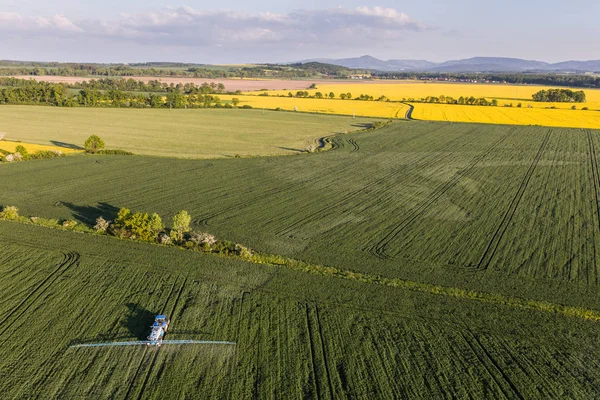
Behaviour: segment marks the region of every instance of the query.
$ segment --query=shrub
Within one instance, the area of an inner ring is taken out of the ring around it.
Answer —
[[[128,151],[117,149],[104,149],[96,151],[96,154],[107,155],[133,155],[134,153]]]
[[[210,233],[200,232],[192,232],[190,235],[190,241],[198,245],[203,245],[207,244],[209,247],[213,245],[217,241],[214,235],[208,234]]]
[[[28,153],[27,149],[23,146],[21,145],[17,145],[15,149],[15,153],[19,153],[23,156],[26,156]]]
[[[85,141],[84,146],[86,152],[91,153],[95,153],[104,148],[105,147],[105,143],[104,142],[100,137],[96,135],[92,135]]]
[[[48,159],[55,158],[63,156],[63,154],[61,151],[53,150],[39,150],[34,153],[26,155],[28,160],[39,159]]]
[[[244,105],[240,108],[245,109],[252,109],[253,107],[249,105],[245,104],[247,105]]]
[[[236,244],[235,247],[235,251],[237,255],[245,259],[250,259],[252,256],[252,251],[248,248],[239,244]]]
[[[77,222],[73,220],[68,220],[68,219],[62,221],[62,226],[63,228],[72,229],[77,225]]]
[[[170,237],[165,233],[160,233],[158,237],[158,241],[160,244],[167,245],[172,243],[172,241]]]
[[[110,224],[109,221],[107,221],[101,216],[96,219],[96,223],[94,227],[94,231],[95,230],[98,232],[106,232]]]
[[[1,219],[10,220],[15,220],[19,219],[18,208],[14,206],[5,206],[0,213],[0,217]]]

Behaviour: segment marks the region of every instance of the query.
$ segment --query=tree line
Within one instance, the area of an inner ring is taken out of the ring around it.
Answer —
[[[404,72],[373,72],[372,76],[380,79],[403,80],[409,79],[414,80],[462,81],[471,82],[475,81],[482,82],[489,82],[519,84],[528,84],[550,86],[561,86],[583,88],[600,88],[600,76],[573,74],[563,74],[505,73],[426,73]]]
[[[213,66],[198,64],[174,63],[109,64],[75,63],[0,61],[0,75],[8,76],[17,75],[40,76],[111,77],[149,76],[172,77],[208,78],[212,79],[223,78],[281,78],[285,79],[319,77],[345,78],[352,74],[368,72],[363,70],[354,70],[344,67],[314,62],[285,65],[275,64],[268,64],[241,66]]]
[[[548,90],[542,90],[535,93],[532,97],[534,101],[539,102],[567,102],[586,103],[586,95],[584,91],[573,91],[569,89],[550,89]]]
[[[156,92],[181,91],[187,93],[218,94],[226,93],[225,87],[222,83],[206,82],[199,85],[192,83],[167,83],[157,80],[141,81],[130,78],[100,78],[87,81],[67,83],[55,83],[70,89],[116,90],[138,92]],[[24,79],[8,77],[0,77],[0,86],[11,87],[21,87],[36,86],[38,81],[31,79]]]
[[[87,87],[78,91],[70,90],[69,85],[29,80],[16,80],[20,85],[0,88],[0,104],[46,105],[64,107],[120,107],[143,108],[198,108],[221,107],[230,108],[238,105],[239,100],[234,98],[231,103],[223,103],[219,97],[214,95],[214,91],[210,85],[195,86],[190,84],[168,87],[166,95],[151,93],[147,94],[125,91],[117,89],[101,90],[95,87]],[[216,89],[224,91],[224,87]]]

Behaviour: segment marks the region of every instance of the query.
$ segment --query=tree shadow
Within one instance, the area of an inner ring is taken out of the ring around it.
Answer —
[[[133,303],[129,303],[126,305],[130,312],[126,319],[122,322],[122,326],[126,328],[130,334],[130,335],[135,337],[139,340],[145,340],[150,330],[150,328],[155,318],[155,313],[148,310],[138,304]]]
[[[84,148],[80,146],[74,144],[58,141],[52,140],[49,142],[56,146],[65,148],[79,150],[83,150]]]
[[[303,152],[307,152],[307,150],[305,149],[300,149],[285,147],[277,146],[277,148],[284,150],[298,152],[302,153]]]
[[[74,218],[84,224],[91,226],[95,225],[97,218],[101,216],[106,220],[114,220],[120,209],[110,204],[103,202],[98,203],[96,206],[80,206],[67,202],[59,202],[64,206],[70,209]]]
[[[372,123],[355,123],[350,125],[353,127],[356,127],[364,129],[370,129],[374,127],[374,124]]]

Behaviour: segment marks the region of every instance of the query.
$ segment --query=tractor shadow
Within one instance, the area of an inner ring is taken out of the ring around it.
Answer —
[[[129,303],[126,305],[130,312],[126,319],[122,322],[122,326],[126,328],[130,335],[140,340],[145,340],[150,330],[150,328],[155,318],[155,313],[148,310],[138,304]]]
[[[52,140],[49,142],[56,146],[65,148],[79,150],[83,150],[84,148],[80,146],[74,144],[58,141]]]
[[[98,203],[96,206],[80,206],[67,202],[60,202],[61,205],[70,209],[73,216],[79,222],[90,226],[94,226],[98,217],[102,216],[106,221],[113,221],[118,214],[119,208],[107,203],[103,202]]]

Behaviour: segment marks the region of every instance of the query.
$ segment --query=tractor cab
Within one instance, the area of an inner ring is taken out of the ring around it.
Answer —
[[[168,329],[169,321],[166,315],[157,315],[154,322],[151,327],[151,332],[147,339],[147,345],[153,345],[160,346],[162,342],[164,335]]]

